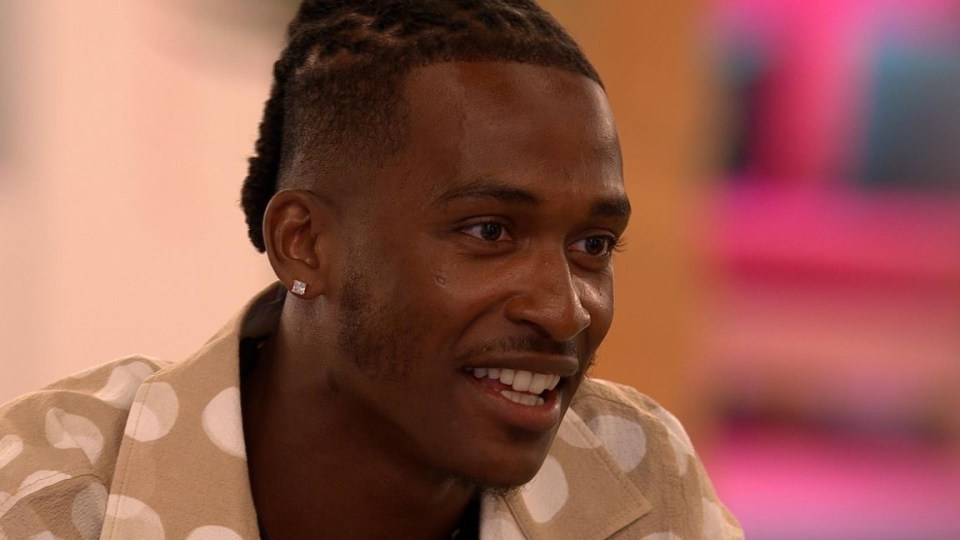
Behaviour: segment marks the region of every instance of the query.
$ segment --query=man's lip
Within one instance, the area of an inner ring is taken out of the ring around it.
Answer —
[[[470,363],[464,366],[464,370],[471,370],[477,368],[491,368],[521,370],[552,375],[558,375],[563,378],[574,376],[580,371],[581,366],[579,361],[576,357],[546,354],[523,354],[515,355],[491,356],[473,359]]]
[[[503,385],[497,381],[490,379],[476,379],[471,376],[467,376],[468,386],[474,388],[478,396],[484,396],[479,403],[503,423],[527,431],[537,433],[545,433],[556,427],[562,416],[562,406],[564,391],[560,385],[555,389],[542,392],[539,397],[543,399],[543,403],[536,405],[528,405],[516,403],[502,394]]]

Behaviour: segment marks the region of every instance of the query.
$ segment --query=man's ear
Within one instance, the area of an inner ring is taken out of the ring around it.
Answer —
[[[332,258],[335,257],[333,240],[338,223],[335,210],[328,202],[312,192],[298,189],[285,189],[275,194],[269,203],[264,215],[263,228],[267,256],[276,274],[287,289],[305,298],[313,298],[325,293],[329,284]],[[302,292],[295,289],[295,280],[306,286]]]

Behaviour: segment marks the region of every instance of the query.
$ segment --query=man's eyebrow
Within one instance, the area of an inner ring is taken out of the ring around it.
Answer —
[[[525,206],[535,206],[540,204],[540,199],[531,192],[494,179],[480,179],[464,184],[451,187],[435,200],[435,204],[440,204],[463,198],[487,198],[510,204],[517,204]],[[596,217],[623,218],[630,218],[631,208],[628,198],[621,196],[599,199],[591,205],[590,215]]]
[[[598,217],[625,218],[629,218],[631,211],[631,206],[627,198],[623,197],[616,197],[601,200],[594,203],[591,208],[591,215]]]
[[[506,203],[527,206],[536,206],[541,202],[537,196],[530,192],[493,179],[479,179],[466,184],[454,186],[444,192],[435,200],[435,204],[446,203],[456,199],[465,198],[489,198]]]

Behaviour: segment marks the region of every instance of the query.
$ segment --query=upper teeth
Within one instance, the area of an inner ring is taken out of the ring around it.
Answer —
[[[498,380],[502,383],[512,387],[514,391],[521,392],[528,392],[532,394],[539,394],[546,390],[553,390],[557,385],[562,377],[555,375],[540,373],[535,373],[524,370],[518,370],[502,368],[473,368],[473,373],[476,378],[481,378],[485,377]]]

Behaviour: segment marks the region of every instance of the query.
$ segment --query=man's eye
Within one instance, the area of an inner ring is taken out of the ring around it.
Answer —
[[[503,224],[496,222],[485,222],[469,226],[462,229],[462,232],[486,241],[494,242],[506,239],[507,235]]]
[[[584,238],[575,242],[571,247],[574,251],[579,251],[595,257],[605,257],[611,255],[617,245],[617,239],[611,236],[601,235]]]

